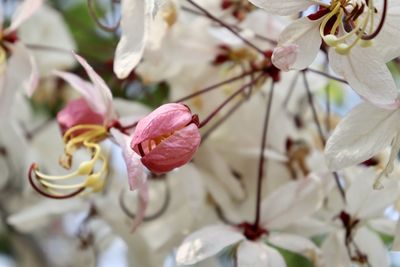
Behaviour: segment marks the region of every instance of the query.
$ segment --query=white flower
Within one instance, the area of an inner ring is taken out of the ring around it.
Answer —
[[[276,0],[251,0],[254,4],[268,11],[284,15],[295,14],[312,5],[319,5],[320,9],[315,13],[297,20],[288,26],[280,35],[278,48],[296,44],[298,50],[296,58],[293,53],[289,53],[290,58],[285,61],[292,63],[289,69],[305,69],[314,61],[323,41],[329,48],[329,54],[330,64],[334,71],[343,76],[357,93],[368,101],[378,106],[390,109],[399,107],[398,91],[391,75],[385,63],[389,60],[400,55],[400,50],[397,44],[400,39],[400,31],[393,25],[398,25],[400,18],[400,4],[392,1],[388,3],[386,19],[382,19],[385,8],[381,7],[383,0],[374,1],[369,5],[364,1],[332,1],[328,4],[319,1],[305,0],[283,2]],[[380,21],[384,21],[383,27],[379,26]]]
[[[49,6],[44,5],[18,29],[18,33],[19,37],[23,43],[43,48],[32,51],[41,74],[42,75],[49,75],[52,70],[57,69],[69,69],[75,65],[75,61],[72,54],[48,50],[47,47],[69,51],[73,51],[77,48],[75,42],[61,14]]]
[[[42,4],[43,0],[25,0],[17,9],[12,18],[10,26],[4,29],[1,29],[1,41],[5,47],[9,49],[11,54],[9,59],[7,61],[7,52],[3,46],[0,50],[0,74],[1,78],[0,85],[0,117],[3,117],[2,111],[2,107],[10,101],[11,90],[15,91],[22,85],[30,97],[38,83],[38,76],[35,63],[33,58],[22,43],[18,41],[17,37],[15,35],[18,28],[23,23],[33,14],[37,11]],[[0,14],[0,24],[3,24],[3,14]]]
[[[371,266],[378,267],[389,266],[389,262],[386,248],[382,241],[377,233],[384,233],[390,235],[394,235],[394,230],[395,222],[383,218],[384,210],[395,201],[399,194],[399,182],[392,180],[388,182],[383,190],[376,191],[372,188],[375,178],[375,172],[371,168],[360,171],[352,180],[351,184],[346,191],[346,204],[342,209],[340,215],[335,217],[334,222],[339,224],[334,224],[331,220],[327,222],[333,226],[332,230],[322,244],[322,250],[328,267],[343,266],[349,266],[352,262],[362,261],[364,256]],[[336,216],[332,214],[331,217]],[[351,256],[349,255],[350,250]]]
[[[121,0],[121,28],[122,34],[115,52],[114,71],[118,78],[123,79],[127,77],[140,61],[146,48],[150,46],[159,46],[165,31],[167,22],[156,16],[160,11],[161,6],[165,6],[168,10],[165,12],[175,12],[175,6],[171,3],[160,3],[163,1],[157,0]]]
[[[398,123],[400,119],[400,109],[392,110],[382,109],[368,103],[362,103],[357,106],[340,122],[327,142],[325,152],[328,166],[332,170],[339,170],[349,166],[357,164],[367,160],[391,144],[391,154],[387,164],[376,183],[375,187],[380,187],[380,179],[383,175],[387,176],[392,172],[393,168],[394,162],[400,149],[400,127]]]
[[[277,190],[263,201],[261,208],[262,212],[261,225],[262,229],[266,229],[269,233],[266,239],[270,244],[304,255],[316,260],[316,266],[320,265],[317,247],[310,240],[300,237],[282,233],[272,233],[268,231],[275,231],[282,230],[294,221],[309,215],[318,209],[322,203],[323,198],[320,180],[315,177],[311,176],[307,178],[299,181],[288,183]],[[243,267],[286,266],[283,258],[276,249],[263,242],[263,233],[257,233],[254,237],[254,241],[249,240],[248,228],[244,227],[246,234],[241,234],[241,228],[232,226],[218,225],[214,225],[202,229],[192,234],[186,238],[178,249],[176,258],[178,265],[183,265],[194,264],[215,255],[220,252],[225,248],[237,244],[236,256],[238,267]]]

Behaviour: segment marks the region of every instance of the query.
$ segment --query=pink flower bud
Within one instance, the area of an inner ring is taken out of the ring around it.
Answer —
[[[137,153],[142,156],[141,161],[148,169],[154,173],[159,174],[165,173],[183,165],[190,161],[198,148],[201,138],[198,127],[198,119],[197,115],[193,115],[188,107],[182,104],[171,103],[163,105],[155,110],[139,122],[136,128],[131,144],[131,148]]]
[[[60,126],[61,130],[63,134],[69,129],[74,126],[81,124],[93,124],[102,125],[104,121],[104,117],[97,113],[92,110],[89,105],[83,97],[79,99],[73,100],[68,103],[66,107],[60,111],[57,115],[57,120]]]
[[[298,45],[292,44],[284,46],[279,46],[274,49],[272,57],[272,63],[278,68],[283,71],[289,71],[293,65],[296,61],[298,52]]]

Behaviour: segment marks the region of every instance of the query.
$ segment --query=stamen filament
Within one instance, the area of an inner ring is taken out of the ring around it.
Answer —
[[[41,180],[39,180],[40,183],[49,188],[56,189],[64,189],[66,190],[71,189],[75,189],[83,187],[87,184],[83,183],[72,185],[64,185],[54,184]]]

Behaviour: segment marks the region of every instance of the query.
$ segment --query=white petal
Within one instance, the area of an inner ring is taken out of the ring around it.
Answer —
[[[0,80],[1,85],[0,92],[0,120],[7,118],[10,114],[12,106],[14,102],[14,98],[15,94],[20,87],[23,86],[28,94],[28,95],[32,93],[34,88],[36,88],[38,82],[38,78],[37,74],[34,69],[34,64],[28,50],[20,43],[18,43],[8,48],[11,49],[12,53],[7,63],[5,71],[1,76]],[[4,65],[0,67],[4,68]]]
[[[346,250],[344,239],[344,231],[336,231],[329,235],[324,241],[321,248],[325,259],[326,267],[347,267],[352,266],[351,262]]]
[[[330,65],[334,71],[343,76],[352,88],[362,97],[366,100],[375,105],[383,108],[392,109],[399,107],[400,103],[399,98],[399,93],[393,78],[389,70],[384,61],[374,47],[364,48],[356,45],[347,55],[340,55],[335,52],[334,49],[330,49],[329,56]]]
[[[363,228],[358,229],[354,237],[354,241],[358,246],[362,253],[366,254],[368,258],[368,262],[370,263],[372,267],[381,267],[390,266],[389,261],[388,253],[386,248],[384,244],[378,236],[378,235],[369,230],[365,227],[361,227]]]
[[[317,55],[320,49],[321,43],[322,43],[319,31],[319,26],[322,19],[316,20],[311,20],[306,17],[304,17],[293,22],[287,27],[284,30],[281,34],[279,38],[279,46],[286,47],[295,45],[297,47],[296,51],[297,51],[294,63],[290,68],[300,70],[307,68],[313,62]]]
[[[278,68],[284,71],[289,71],[291,67],[295,63],[298,56],[298,45],[294,44],[288,44],[290,45],[276,47],[273,51],[272,59],[272,63]]]
[[[257,242],[253,242],[245,240],[240,243],[237,249],[237,267],[286,267],[286,264],[282,256],[275,250],[262,243]]]
[[[235,199],[239,201],[243,200],[245,197],[245,192],[242,185],[238,179],[234,177],[232,173],[229,165],[225,158],[212,146],[212,143],[205,143],[197,152],[195,157],[196,165],[202,167],[202,169],[210,173],[224,186],[226,191]]]
[[[313,266],[323,266],[323,261],[320,249],[312,242],[308,239],[299,236],[288,234],[271,234],[268,238],[268,242],[277,247],[285,249],[301,255],[309,259],[313,264]]]
[[[268,12],[270,12],[276,14],[285,16],[286,15],[296,15],[300,12],[307,9],[309,6],[313,4],[313,0],[287,0],[283,1],[277,0],[249,0],[250,2],[259,7],[266,10]]]
[[[245,237],[233,228],[226,226],[220,225],[209,226],[198,231],[192,234],[186,238],[178,249],[176,259],[178,265],[185,265],[194,264],[207,258],[217,254],[225,248],[245,239]]]
[[[82,201],[82,199],[76,198],[62,201],[54,200],[44,200],[27,208],[20,211],[19,212],[8,217],[7,222],[14,227],[23,232],[29,232],[44,226],[52,221],[55,217],[60,216],[68,212],[88,209],[89,204]]]
[[[394,238],[392,246],[391,251],[394,251],[399,252],[400,250],[400,218],[399,218],[396,225]]]
[[[324,234],[331,231],[333,227],[329,224],[320,220],[316,219],[312,217],[306,217],[306,218],[298,220],[292,223],[289,227],[285,228],[286,231],[295,234],[310,238],[310,237]]]
[[[121,27],[122,35],[116,49],[114,63],[114,71],[118,78],[123,79],[127,77],[133,69],[140,61],[143,54],[152,17],[153,8],[154,8],[152,1],[134,0],[121,0]]]
[[[36,62],[33,56],[26,48],[26,47],[21,45],[20,52],[25,54],[24,55],[24,56],[28,62],[26,66],[25,65],[26,72],[24,73],[20,72],[20,76],[22,84],[25,89],[26,93],[29,97],[32,96],[39,83],[39,77],[40,77],[38,68],[36,64]],[[19,70],[23,70],[22,66]],[[15,50],[14,53],[16,52]],[[25,76],[26,78],[23,77]]]
[[[38,84],[39,80],[39,76],[35,61],[32,55],[26,47],[21,43],[17,43],[16,45],[10,46],[12,50],[12,55],[8,62],[7,71],[7,86],[16,86],[12,89],[15,89],[22,85],[24,88],[28,96],[32,95]]]
[[[373,39],[373,45],[377,46],[377,49],[383,57],[384,62],[387,62],[399,56],[400,56],[400,48],[399,44],[400,40],[400,6],[399,2],[393,1],[389,1],[388,4],[387,16],[383,27],[381,31],[376,38]],[[375,20],[374,20],[376,28],[379,23],[382,9],[380,5],[378,5],[378,13]]]
[[[318,177],[311,175],[309,177],[296,181],[290,182],[279,188],[265,199],[263,200],[261,208],[262,220],[262,224],[268,229],[281,229],[289,225],[293,222],[311,214],[317,210],[322,205],[323,197],[323,193],[321,181]]]
[[[364,161],[370,158],[389,145],[399,128],[400,112],[382,109],[368,103],[361,103],[352,110],[339,124],[332,135],[328,140],[326,145],[325,152],[328,166],[332,170],[338,170]]]
[[[43,3],[43,0],[25,0],[18,8],[16,12],[14,14],[11,21],[11,25],[6,29],[5,30],[5,34],[9,33],[16,30],[20,25],[34,13],[38,10]]]
[[[396,226],[396,221],[391,220],[391,219],[382,218],[378,218],[376,219],[372,219],[368,221],[368,226],[379,233],[386,234],[384,235],[392,236],[395,234]]]
[[[47,5],[43,5],[38,12],[31,17],[23,24],[18,28],[18,36],[22,42],[41,46],[53,47],[68,51],[72,51],[76,49],[76,44],[61,14],[56,10]],[[35,49],[31,51],[34,55],[42,75],[47,75],[51,74],[51,71],[57,69],[69,69],[76,65],[76,62],[71,53],[61,53],[58,51],[53,51],[46,49]]]
[[[346,211],[355,217],[361,219],[366,219],[376,217],[382,215],[385,209],[386,208],[395,201],[398,196],[399,188],[398,182],[393,179],[386,181],[386,182],[382,190],[376,190],[372,188],[376,178],[375,172],[371,169],[362,171],[353,181],[346,193],[347,202]]]

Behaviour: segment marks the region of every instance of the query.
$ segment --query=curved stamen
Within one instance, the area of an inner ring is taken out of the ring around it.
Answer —
[[[106,132],[106,128],[104,126],[93,124],[82,124],[72,127],[65,132],[64,137],[64,142],[67,142],[68,138],[69,137],[75,132],[81,130],[97,130],[100,132]]]
[[[48,188],[56,189],[67,190],[81,188],[85,186],[85,183],[78,184],[74,185],[62,185],[54,184],[41,180],[38,181],[43,185]]]
[[[381,19],[376,30],[372,33],[367,35],[363,35],[361,38],[361,39],[366,40],[371,40],[377,36],[381,31],[384,25],[386,19],[388,6],[387,0],[384,0],[383,7],[383,9]],[[372,7],[369,9],[371,10],[374,8]],[[373,10],[372,12],[372,18],[373,16]],[[373,24],[373,19],[372,21],[372,26]]]
[[[29,169],[28,178],[31,185],[34,190],[40,194],[46,197],[54,199],[67,199],[75,196],[79,194],[85,190],[85,187],[83,187],[69,194],[63,195],[55,195],[47,193],[37,186],[33,180],[32,173],[35,173],[36,168],[37,170],[37,166],[34,162]]]

